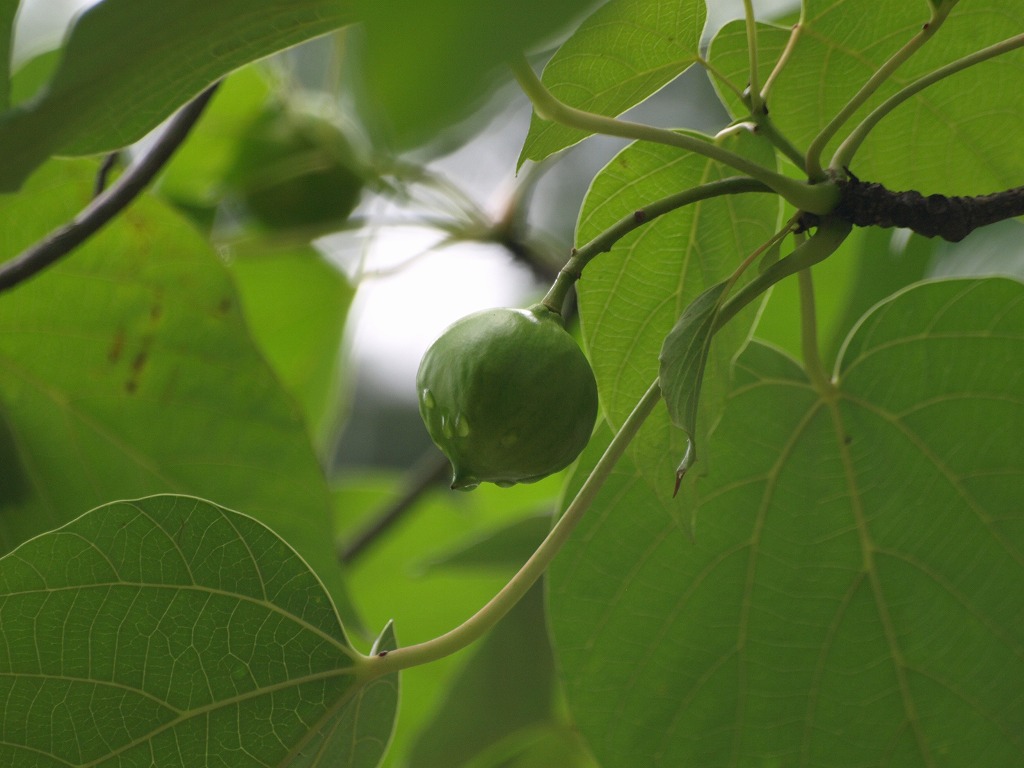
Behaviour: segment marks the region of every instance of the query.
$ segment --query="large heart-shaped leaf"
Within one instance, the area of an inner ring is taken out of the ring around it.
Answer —
[[[699,518],[694,541],[627,456],[551,571],[551,622],[573,712],[604,768],[635,765],[962,766],[1012,767],[1024,760],[1020,723],[1024,721],[1024,591],[1024,523],[1020,491],[1024,477],[1024,371],[1024,285],[1006,278],[920,283],[877,306],[852,333],[837,364],[836,391],[822,397],[791,358],[753,342],[738,361],[735,386],[707,450],[715,456],[710,473],[698,482]]]
[[[371,768],[378,763],[392,728],[397,680],[393,676],[362,684],[357,678],[358,661],[323,585],[289,546],[256,520],[192,497],[160,496],[99,507],[60,529],[31,540],[0,560],[0,761],[11,766],[114,766],[121,765],[344,766]],[[393,648],[394,638],[387,629],[382,648]]]
[[[220,0],[211,3],[204,0],[104,0],[84,12],[72,29],[56,73],[38,97],[0,116],[0,190],[16,190],[32,170],[51,154],[89,154],[116,149],[137,140],[205,86],[243,64],[352,22],[355,16],[345,0]]]
[[[192,228],[160,202],[144,196],[107,228],[64,261],[0,297],[0,418],[5,424],[3,484],[0,488],[0,550],[5,551],[30,537],[63,524],[86,508],[113,500],[170,491],[212,498],[258,517],[296,547],[330,587],[343,611],[346,605],[334,548],[329,492],[300,411],[258,351],[243,320],[239,299],[223,264]],[[0,200],[3,251],[15,253],[72,215],[90,193],[93,163],[51,163],[35,174],[23,193]]]

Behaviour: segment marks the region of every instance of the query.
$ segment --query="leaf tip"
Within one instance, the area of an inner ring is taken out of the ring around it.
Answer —
[[[682,460],[678,466],[675,473],[675,483],[672,496],[675,498],[681,486],[681,484],[688,470],[697,460],[693,438],[688,438],[687,447]]]

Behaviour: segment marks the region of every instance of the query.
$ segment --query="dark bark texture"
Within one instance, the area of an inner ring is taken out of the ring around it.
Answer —
[[[992,194],[972,197],[946,196],[938,194],[925,195],[913,190],[900,192],[890,191],[880,184],[852,178],[847,180],[837,180],[841,193],[841,200],[834,214],[856,226],[903,227],[927,237],[939,237],[952,242],[959,242],[974,229],[1006,219],[1024,215],[1024,186]]]

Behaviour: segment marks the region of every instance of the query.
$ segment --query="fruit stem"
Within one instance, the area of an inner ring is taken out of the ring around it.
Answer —
[[[582,518],[632,439],[661,398],[660,386],[657,378],[639,401],[616,434],[573,500],[534,553],[504,587],[480,610],[461,625],[434,639],[365,658],[358,666],[360,676],[365,680],[438,660],[464,649],[482,637],[504,617],[540,578]]]
[[[583,268],[596,256],[611,249],[616,242],[635,229],[666,213],[696,202],[724,195],[756,192],[771,193],[772,189],[762,182],[748,177],[732,177],[711,182],[664,197],[632,212],[579,248],[574,248],[571,255],[542,301],[551,310],[560,314],[570,288],[581,276]]]

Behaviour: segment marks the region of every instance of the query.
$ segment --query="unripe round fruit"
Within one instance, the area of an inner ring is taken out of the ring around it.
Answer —
[[[598,404],[597,387],[590,364],[572,337],[565,331],[560,315],[539,303],[527,309],[491,309],[472,314],[449,326],[425,353],[417,375],[420,413],[432,438],[450,460],[453,468],[452,489],[469,490],[486,481],[503,486],[536,481],[568,466],[586,446],[593,430]]]
[[[267,109],[251,124],[241,140],[234,166],[228,172],[228,178],[250,214],[264,227],[280,230],[310,228],[314,230],[336,228],[346,220],[359,201],[364,182],[353,156],[353,151],[342,131],[331,122],[316,115],[275,105]]]

